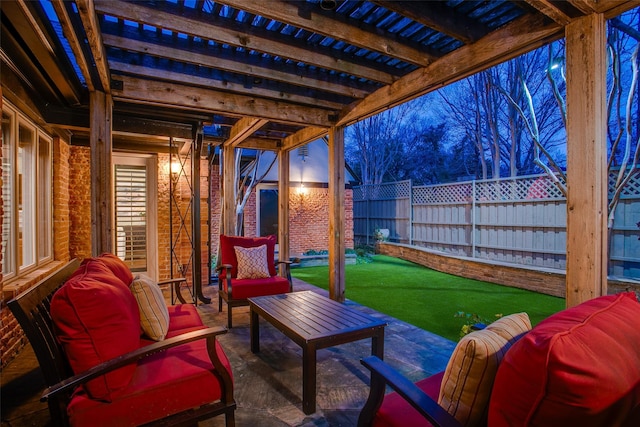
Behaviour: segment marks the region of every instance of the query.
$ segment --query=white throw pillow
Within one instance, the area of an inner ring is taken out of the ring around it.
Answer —
[[[169,323],[169,314],[162,291],[156,283],[148,277],[141,275],[134,278],[130,288],[138,304],[141,322],[141,327],[145,335],[151,339],[156,341],[160,341],[164,339],[168,331]]]
[[[251,279],[268,278],[270,277],[267,259],[267,245],[263,245],[256,247],[247,247],[234,246],[236,257],[238,261],[238,268],[237,279]]]

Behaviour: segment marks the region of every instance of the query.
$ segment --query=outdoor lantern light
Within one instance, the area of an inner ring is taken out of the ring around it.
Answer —
[[[174,161],[172,161],[170,165],[170,171],[171,175],[175,180],[179,174],[181,170],[181,166],[178,162]]]

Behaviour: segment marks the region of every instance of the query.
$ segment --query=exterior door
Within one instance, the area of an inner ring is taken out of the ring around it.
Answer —
[[[157,194],[157,160],[155,156],[140,156],[119,154],[113,156],[114,170],[114,179],[115,215],[116,239],[115,246],[117,256],[124,260],[134,274],[143,273],[157,280],[157,218],[156,214]]]

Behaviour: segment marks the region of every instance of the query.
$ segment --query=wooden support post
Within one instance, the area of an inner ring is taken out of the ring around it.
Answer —
[[[113,195],[112,172],[112,111],[113,103],[111,95],[98,91],[91,91],[90,96],[90,140],[91,162],[91,219],[92,241],[92,255],[97,256],[106,252],[113,253]]]
[[[235,178],[235,148],[229,145],[224,145],[222,148],[223,160],[223,196],[222,204],[223,212],[221,225],[221,234],[231,235],[235,235],[236,210],[235,203],[235,187],[236,183]]]
[[[206,304],[210,303],[211,299],[204,296],[202,289],[202,234],[201,205],[200,164],[203,145],[203,133],[201,125],[195,132],[193,143],[192,156],[192,166],[191,177],[193,185],[192,227],[193,245],[193,256],[192,279],[197,299]]]
[[[329,220],[329,291],[331,299],[341,302],[345,301],[345,209],[344,205],[345,189],[345,179],[344,172],[345,168],[344,147],[344,126],[330,128],[329,135],[329,208],[330,215]]]
[[[566,27],[567,82],[567,171],[568,179],[567,216],[567,238],[566,305],[570,307],[606,293],[607,281],[607,188],[608,178],[606,152],[606,128],[607,124],[606,105],[606,21],[602,14],[593,14],[576,20]]]
[[[279,175],[278,192],[279,205],[278,210],[278,242],[279,260],[284,261],[289,260],[290,256],[289,227],[289,210],[290,188],[290,151],[282,149],[279,152],[278,164],[279,168],[278,175]],[[284,275],[283,267],[281,264],[280,271],[280,275]]]

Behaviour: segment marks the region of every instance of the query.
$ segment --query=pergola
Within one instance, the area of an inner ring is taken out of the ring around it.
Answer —
[[[50,128],[72,131],[71,143],[91,145],[93,250],[95,254],[112,249],[110,162],[113,148],[166,151],[168,138],[190,141],[197,155],[205,144],[220,145],[223,157],[224,189],[233,188],[234,148],[243,147],[276,151],[279,158],[279,248],[281,257],[289,258],[288,235],[289,153],[295,148],[327,134],[329,142],[330,225],[329,230],[330,295],[335,300],[344,300],[344,129],[348,125],[510,59],[562,37],[566,37],[568,179],[567,220],[567,303],[568,307],[606,292],[607,281],[606,48],[606,21],[640,4],[637,0],[414,1],[270,0],[189,0],[159,1],[87,0],[43,2],[18,0],[2,2],[2,93],[24,111],[35,111]],[[232,230],[234,201],[230,191],[225,191],[222,230]],[[216,124],[225,130],[219,135],[205,135],[202,126]]]

